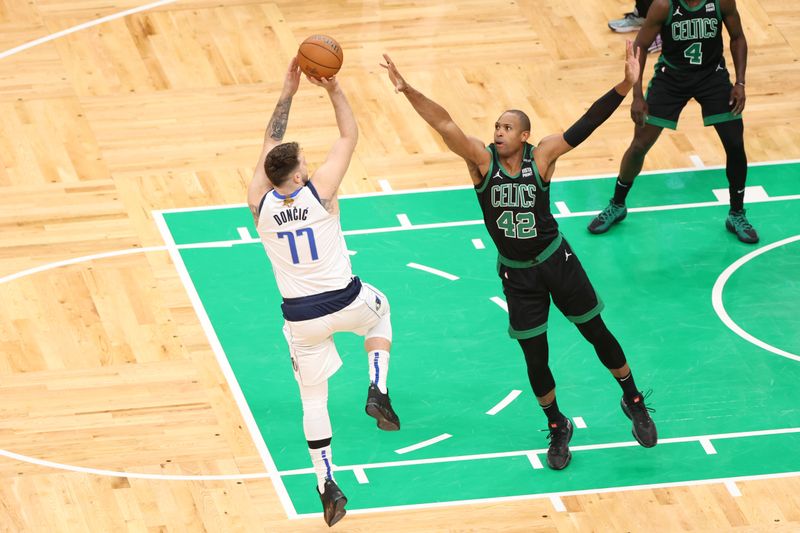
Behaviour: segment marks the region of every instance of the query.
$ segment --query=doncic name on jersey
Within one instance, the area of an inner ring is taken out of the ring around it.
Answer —
[[[294,221],[303,221],[307,220],[308,214],[308,208],[292,207],[271,216],[279,226],[287,222]]]

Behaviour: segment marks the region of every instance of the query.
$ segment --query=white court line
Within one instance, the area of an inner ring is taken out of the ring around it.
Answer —
[[[558,512],[566,512],[566,508],[561,499],[558,495],[551,495],[549,498],[554,508]]]
[[[369,480],[363,468],[355,468],[354,467],[353,472],[359,484],[368,484]]]
[[[36,46],[76,32],[90,27],[133,14],[148,10],[172,3],[178,0],[160,0],[155,2],[120,12],[80,24],[23,44],[0,53],[0,60]]]
[[[33,274],[61,267],[94,260],[148,252],[160,252],[168,250],[166,246],[152,246],[154,247],[133,248],[93,254],[54,262],[27,269],[1,277],[0,278],[0,284],[6,283]]]
[[[35,267],[5,276],[0,279],[0,283],[4,283],[36,273],[60,267],[96,259],[100,259],[139,253],[159,252],[168,250],[166,246],[156,246],[152,247],[127,249],[95,254],[69,259]],[[66,470],[73,469],[103,475],[119,475],[131,477],[155,477],[161,479],[185,479],[189,476],[164,476],[153,474],[140,474],[93,469],[48,462],[0,450],[0,454],[22,461],[36,463]],[[191,476],[191,479],[241,479],[271,477],[267,472],[262,474],[236,474],[228,476]],[[714,435],[709,437],[718,438],[734,438],[742,436],[756,436],[760,435],[797,432],[797,429],[786,429],[782,430],[768,430],[764,432],[754,432],[725,435]],[[153,211],[154,215],[157,213],[182,212],[234,207],[246,207],[246,203],[222,206],[208,206],[204,208],[183,208],[159,211]],[[201,243],[176,246],[181,249],[228,246],[241,243],[241,241],[231,241],[227,243]],[[772,248],[800,239],[800,235],[775,243],[745,256],[751,258]],[[778,477],[788,477],[800,474],[800,472],[781,474],[761,475],[737,478],[738,479],[768,479]],[[664,444],[670,441],[679,442],[685,442],[689,440],[699,440],[696,438],[681,438],[677,439],[662,439],[660,443]],[[800,194],[795,196],[775,197],[769,201],[788,200],[800,199]],[[742,261],[739,265],[735,264],[730,266],[731,272],[747,261]],[[762,166],[780,163],[757,163],[750,166]],[[679,482],[671,485],[677,486],[693,484],[685,482]],[[288,476],[292,473],[308,473],[300,471],[285,472]],[[785,354],[791,358],[800,358],[791,354]],[[615,488],[608,491],[625,490],[626,489]],[[442,506],[453,505],[446,501]],[[596,493],[601,491],[594,490],[586,493]],[[637,446],[636,442],[632,442],[628,445]],[[440,459],[433,462],[445,462]],[[712,480],[703,482],[711,482],[720,480]],[[619,447],[611,445],[606,447]],[[308,472],[314,472],[310,468]],[[416,509],[420,506],[412,506]],[[356,514],[360,511],[352,511]],[[438,506],[436,503],[431,506]],[[798,161],[789,161],[793,163]]]
[[[270,453],[236,378],[202,302],[178,248],[162,214],[154,213],[154,221],[159,230],[166,245],[174,266],[180,278],[214,354],[244,421],[267,472],[272,473],[278,472],[277,467]],[[297,518],[297,513],[280,475],[272,475],[271,481],[288,517]]]
[[[744,202],[749,203],[768,200],[769,196],[763,187],[764,186],[746,186],[744,189]],[[728,188],[711,189],[712,191],[719,202],[727,204],[730,202],[730,194]]]
[[[440,192],[459,190],[475,190],[473,185],[458,185],[456,186],[449,186],[396,190],[389,192],[382,192],[378,191],[372,192],[339,195],[339,199],[349,199],[379,196],[413,194]],[[165,209],[152,212],[171,213],[193,211],[227,209],[248,207],[247,203],[238,203],[234,204],[226,204],[194,207]],[[556,177],[551,183],[618,178],[616,174],[596,174],[580,176]],[[697,168],[689,167],[642,171],[639,175],[648,175],[665,174],[697,171]],[[748,167],[755,167],[794,164],[800,163],[800,159],[787,159],[761,162],[748,163]],[[702,170],[712,170],[725,169],[724,165],[707,166]]]
[[[242,241],[250,241],[254,240],[252,236],[251,236],[248,228],[246,227],[237,227],[237,231]]]
[[[706,438],[702,438],[698,440],[705,452],[709,455],[713,455],[717,454],[717,452],[710,440]]]
[[[514,496],[470,499],[422,504],[413,504],[390,507],[380,507],[347,511],[353,514],[368,514],[384,512],[395,512],[407,510],[414,510],[429,509],[477,504],[482,505],[550,498],[552,496],[560,496],[558,497],[604,494],[619,492],[660,489],[675,487],[698,486],[723,483],[729,480],[739,482],[797,477],[800,472],[790,472],[784,473],[733,477],[729,478],[718,478],[703,480],[685,481],[625,486],[567,491],[552,493],[530,494]],[[321,513],[300,514],[300,518],[322,517]]]
[[[542,463],[537,454],[533,453],[529,453],[527,454],[526,454],[529,461],[534,469],[543,469],[544,467]]]
[[[587,426],[583,418],[579,416],[573,416],[575,417],[571,417],[575,427],[580,429],[584,429],[588,427]]]
[[[729,493],[734,497],[739,497],[742,495],[735,481],[731,480],[725,480],[724,484]]]
[[[475,225],[483,225],[484,221],[480,219],[473,220],[415,225],[405,227],[401,226],[343,231],[344,235],[355,235],[385,233],[390,232],[420,230]],[[628,212],[633,213],[667,211],[686,209],[723,206],[728,204],[718,201],[703,202],[641,207],[629,207]],[[553,215],[555,219],[566,218],[595,216],[601,211],[592,209],[592,211],[574,212],[564,215],[557,213]],[[752,203],[760,203],[786,201],[800,200],[800,194],[795,195],[775,196]]]
[[[522,391],[520,390],[512,390],[506,397],[493,407],[484,414],[491,415],[496,415],[500,411],[506,407],[520,395]]]
[[[55,469],[111,477],[122,477],[136,479],[144,479],[174,481],[217,481],[259,479],[270,478],[269,473],[208,475],[184,475],[158,474],[116,471],[77,466],[49,461],[19,454],[5,450],[0,450],[0,455],[18,461]]]
[[[381,188],[382,192],[393,192],[393,189],[391,185],[388,180],[384,179],[379,179],[378,183]]]
[[[555,201],[554,204],[559,214],[566,215],[571,213],[571,212],[568,207],[564,201]]]
[[[455,186],[448,186],[424,188],[416,188],[392,191],[391,193],[375,192],[358,193],[347,195],[340,195],[339,199],[350,198],[360,198],[372,196],[409,194],[413,194],[429,192],[439,192],[457,190],[474,190],[474,185],[457,185]],[[604,174],[594,174],[579,176],[568,176],[562,177],[556,176],[551,183],[609,179],[617,179],[617,174],[606,173]],[[649,170],[640,172],[639,176],[648,175],[666,174],[692,172],[699,170],[697,167],[678,167],[655,170]],[[800,163],[800,159],[786,159],[784,160],[778,160],[748,163],[748,167],[755,167],[776,165],[795,164]],[[717,170],[724,169],[726,165],[715,165],[711,166],[704,166],[702,170]]]
[[[705,164],[699,156],[695,154],[691,154],[689,157],[693,164],[696,168],[706,168]]]
[[[404,228],[410,228],[414,227],[414,226],[409,219],[408,221],[408,217],[409,216],[404,213],[399,213],[397,216],[397,221],[400,222],[400,226]]]
[[[789,359],[800,361],[800,356],[777,348],[753,336],[745,331],[731,319],[724,306],[722,296],[725,285],[730,278],[738,269],[749,261],[762,254],[779,247],[793,242],[800,241],[800,234],[772,243],[749,253],[737,260],[724,270],[717,279],[712,289],[712,307],[720,319],[731,331],[750,343],[763,349]]]
[[[449,273],[430,267],[416,263],[411,262],[405,266],[412,268],[430,273],[444,278],[453,281],[460,279],[459,277]]]
[[[437,443],[452,437],[453,436],[449,434],[446,433],[419,443],[395,450],[395,453],[399,454],[403,454],[423,448]]]
[[[524,456],[530,453],[547,454],[547,448],[533,449],[455,456],[405,460],[373,463],[345,466],[337,465],[337,471],[350,470],[356,467],[370,469],[418,465],[503,458]],[[698,442],[703,439],[710,440],[718,440],[764,436],[800,433],[800,427],[766,430],[707,435],[678,437],[659,439],[659,445],[668,444]],[[586,451],[634,447],[641,446],[636,440],[627,441],[570,446],[571,451]],[[312,467],[280,471],[281,476],[315,473]]]
[[[491,297],[490,300],[496,304],[502,309],[507,312],[508,312],[508,308],[507,304],[502,298],[495,296],[496,297]]]
[[[477,239],[472,239],[472,243],[475,248],[480,250],[481,249],[485,249],[485,245],[484,244],[480,238],[475,238]]]

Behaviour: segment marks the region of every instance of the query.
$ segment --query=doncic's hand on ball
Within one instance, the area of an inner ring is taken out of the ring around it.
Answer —
[[[337,41],[329,36],[320,34],[316,34],[309,37],[302,42],[298,50],[297,59],[298,64],[302,72],[309,77],[319,79],[326,78],[330,78],[336,74],[342,66],[343,60],[343,52],[341,47]]]

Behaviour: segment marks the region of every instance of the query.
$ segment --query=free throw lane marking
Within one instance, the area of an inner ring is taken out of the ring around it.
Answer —
[[[355,468],[354,467],[353,472],[359,484],[368,484],[369,480],[363,468]]]
[[[249,241],[254,240],[252,236],[251,236],[248,228],[246,227],[237,227],[237,231],[240,237],[243,241]]]
[[[444,278],[449,280],[454,281],[459,279],[459,277],[449,273],[430,267],[416,263],[407,263],[408,267],[427,272]]]
[[[481,249],[485,249],[485,246],[481,239],[477,238],[476,239],[472,239],[472,243],[475,248],[480,250]]]
[[[502,298],[495,296],[496,297],[491,297],[490,300],[496,304],[502,309],[507,312],[508,312],[508,308],[507,304]]]
[[[407,215],[405,214],[397,214],[396,216],[399,222],[401,227],[405,228],[409,228],[413,227]]]
[[[403,454],[423,448],[437,443],[452,437],[453,436],[449,434],[446,433],[419,443],[402,448],[394,451],[398,454]]]
[[[522,390],[512,390],[506,397],[488,411],[485,413],[488,415],[495,415],[507,406],[521,394]]]
[[[710,440],[706,438],[700,438],[699,441],[701,445],[706,452],[707,454],[712,455],[717,454],[717,452]]]
[[[583,418],[579,416],[576,416],[572,418],[575,428],[583,429],[587,427],[587,426]]]
[[[379,179],[378,183],[380,187],[383,192],[392,192],[393,190],[388,180],[383,179]]]
[[[543,469],[544,467],[541,461],[538,456],[538,454],[532,453],[528,453],[527,456],[528,459],[534,469]]]
[[[558,213],[563,215],[570,214],[571,212],[564,201],[555,201],[554,204]]]
[[[749,186],[744,188],[744,201],[747,203],[768,201],[770,197],[762,186]],[[718,201],[724,204],[728,204],[730,200],[729,188],[720,188],[718,189],[713,189],[712,191]]]

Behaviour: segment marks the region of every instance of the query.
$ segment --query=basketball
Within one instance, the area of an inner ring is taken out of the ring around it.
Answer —
[[[328,78],[333,76],[340,70],[343,60],[343,52],[338,42],[334,39],[325,35],[317,34],[309,37],[302,42],[298,50],[297,58],[298,64],[302,72],[309,76],[317,78]]]

